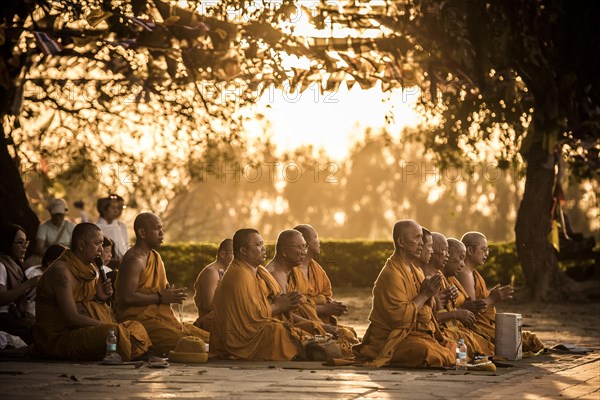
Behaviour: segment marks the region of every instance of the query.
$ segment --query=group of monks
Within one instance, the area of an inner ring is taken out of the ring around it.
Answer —
[[[39,282],[36,303],[36,323],[33,329],[34,351],[40,355],[81,360],[99,360],[105,355],[105,339],[110,329],[118,335],[118,352],[123,360],[140,359],[151,354],[160,356],[175,348],[181,337],[196,336],[210,344],[211,357],[247,360],[302,360],[311,358],[310,346],[326,343],[339,351],[334,353],[340,360],[370,366],[394,365],[408,367],[454,367],[458,338],[464,339],[470,355],[494,355],[495,325],[495,304],[512,297],[513,289],[509,286],[497,286],[489,291],[477,268],[486,261],[488,250],[485,235],[475,232],[466,233],[461,240],[447,239],[440,233],[431,233],[413,220],[399,220],[393,227],[394,252],[386,261],[373,287],[373,304],[366,333],[360,342],[353,328],[338,323],[338,317],[348,314],[347,306],[333,298],[331,283],[325,271],[316,260],[321,252],[317,231],[311,225],[300,225],[278,234],[275,256],[264,267],[266,252],[263,238],[256,229],[239,229],[233,237],[220,243],[215,261],[202,269],[196,281],[194,300],[198,309],[198,318],[192,325],[176,319],[170,304],[181,304],[186,298],[186,288],[176,288],[168,283],[164,264],[158,252],[164,233],[160,218],[150,212],[137,215],[134,224],[136,243],[126,253],[119,268],[114,288],[110,280],[102,280],[92,261],[102,250],[102,232],[95,224],[86,223],[78,224],[73,232],[71,247],[46,270]]]
[[[91,223],[78,223],[73,232],[70,246],[43,274],[38,282],[36,300],[36,321],[32,330],[34,342],[31,352],[40,356],[81,360],[100,360],[106,355],[106,340],[109,330],[114,330],[118,340],[117,351],[124,361],[160,356],[173,349],[182,337],[193,336],[209,341],[209,333],[193,325],[178,321],[171,308],[172,303],[181,303],[186,297],[186,289],[174,287],[168,284],[165,268],[160,256],[156,250],[162,243],[164,234],[161,220],[154,214],[144,213],[137,216],[134,223],[136,238],[135,244],[127,251],[120,265],[114,286],[115,294],[110,279],[101,280],[99,271],[94,264],[94,260],[102,252],[103,234],[99,227]],[[114,296],[115,302],[110,304]]]

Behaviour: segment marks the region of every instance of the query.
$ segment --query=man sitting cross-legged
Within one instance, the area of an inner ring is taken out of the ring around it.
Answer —
[[[254,229],[241,229],[235,233],[233,239],[234,259],[229,266],[217,288],[213,299],[214,321],[210,345],[211,350],[222,356],[237,359],[261,361],[265,360],[280,361],[303,357],[302,343],[309,335],[292,324],[284,315],[297,308],[301,300],[300,294],[296,292],[276,295],[282,290],[271,275],[262,265],[266,257],[264,242],[258,231]]]
[[[311,225],[305,224],[295,226],[294,230],[301,232],[308,246],[304,260],[300,263],[299,267],[308,281],[308,287],[305,296],[314,302],[316,305],[317,312],[322,321],[329,324],[337,325],[337,317],[348,314],[348,307],[341,302],[333,299],[332,286],[327,274],[315,259],[320,253],[320,242],[316,231]],[[353,328],[345,327],[351,330]]]
[[[232,239],[225,239],[219,245],[217,253],[216,260],[202,269],[197,278],[194,285],[195,288],[194,301],[198,311],[198,317],[194,324],[198,327],[209,332],[212,332],[212,325],[214,321],[214,313],[212,310],[212,304],[215,291],[218,284],[227,268],[233,259],[233,243]]]
[[[393,236],[395,252],[386,262],[377,279],[373,291],[373,305],[369,318],[370,323],[361,344],[354,347],[356,358],[368,360],[367,365],[380,366],[388,364],[406,367],[448,367],[455,365],[455,355],[456,343],[448,340],[441,334],[433,313],[433,297],[439,292],[442,279],[441,272],[426,279],[420,269],[413,264],[420,256],[423,245],[421,225],[411,220],[400,220],[394,225]]]
[[[450,338],[457,341],[462,337],[467,345],[469,357],[473,357],[475,353],[488,356],[494,355],[494,344],[481,336],[474,331],[474,326],[476,319],[475,314],[469,310],[461,308],[466,299],[464,290],[461,284],[455,277],[465,266],[464,260],[466,255],[466,249],[463,243],[458,240],[453,238],[448,238],[447,243],[449,257],[447,262],[439,268],[445,275],[443,286],[454,289],[451,295],[446,298],[442,307],[436,314],[436,316],[445,335]]]
[[[118,324],[113,321],[110,308],[105,302],[111,298],[112,290],[110,279],[103,283],[99,282],[99,275],[92,263],[95,257],[99,256],[102,250],[103,236],[102,231],[96,225],[89,223],[81,223],[74,228],[72,235],[71,249],[67,249],[44,273],[38,282],[36,300],[36,323],[33,328],[34,346],[33,353],[39,355],[76,360],[99,360],[105,356],[108,331],[112,329],[117,337],[117,351],[123,360],[127,361],[145,356],[151,344],[150,338],[141,323],[134,321],[125,321]]]
[[[164,263],[155,248],[159,248],[163,240],[163,234],[162,223],[159,217],[151,213],[142,213],[137,216],[134,222],[134,229],[136,237],[135,245],[126,252],[119,270],[115,286],[116,290],[116,315],[118,320],[136,320],[141,322],[146,329],[153,343],[155,354],[163,354],[174,349],[180,338],[187,336],[196,336],[208,342],[209,333],[191,324],[178,322],[171,308],[172,303],[181,304],[187,297],[185,288],[176,289],[168,284]]]
[[[493,344],[495,340],[495,320],[496,310],[494,305],[506,299],[512,299],[513,289],[510,285],[494,287],[490,292],[483,278],[477,269],[483,265],[487,259],[489,252],[486,238],[482,233],[476,232],[468,232],[460,239],[466,249],[465,266],[456,276],[457,280],[461,285],[467,298],[462,307],[472,311],[476,315],[476,319],[473,330],[483,337],[489,342]]]

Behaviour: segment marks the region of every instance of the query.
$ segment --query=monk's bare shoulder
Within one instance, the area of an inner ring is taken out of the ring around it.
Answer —
[[[143,269],[145,268],[147,260],[147,255],[146,255],[135,250],[135,248],[130,248],[125,254],[119,268],[128,270]]]
[[[51,291],[55,289],[65,289],[69,287],[69,283],[71,279],[72,275],[66,263],[62,260],[58,260],[49,268],[45,272],[45,279],[44,281],[48,289]]]
[[[205,282],[214,282],[219,280],[220,279],[219,270],[213,263],[205,267],[201,272],[199,276],[200,281]]]

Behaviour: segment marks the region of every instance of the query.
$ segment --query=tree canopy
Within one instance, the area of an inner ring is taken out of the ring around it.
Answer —
[[[335,91],[341,83],[368,88],[380,81],[384,90],[400,87],[420,86],[423,111],[440,114],[438,125],[428,134],[411,135],[436,156],[442,166],[455,165],[478,158],[482,142],[499,142],[496,157],[501,168],[513,166],[522,159],[527,163],[526,187],[517,219],[516,234],[520,258],[536,298],[544,298],[563,281],[547,238],[550,231],[557,154],[564,151],[577,176],[588,178],[598,176],[599,89],[597,76],[600,41],[594,27],[599,15],[597,3],[535,0],[477,2],[456,0],[358,2],[354,1],[203,1],[171,2],[158,0],[108,1],[9,0],[2,11],[0,29],[0,114],[3,120],[0,138],[0,162],[7,175],[2,219],[15,218],[32,232],[38,221],[27,207],[17,206],[26,200],[19,168],[26,164],[45,172],[50,164],[59,166],[60,174],[102,173],[102,168],[109,165],[111,173],[100,181],[111,189],[134,171],[141,177],[133,186],[139,197],[165,187],[174,192],[189,186],[197,160],[220,159],[220,143],[243,143],[244,105],[252,103],[269,85],[300,92],[316,82],[322,90]]]

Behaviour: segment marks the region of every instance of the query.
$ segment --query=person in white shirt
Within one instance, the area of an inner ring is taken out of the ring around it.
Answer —
[[[124,254],[129,248],[129,242],[127,230],[125,224],[118,220],[123,208],[118,199],[119,197],[115,195],[108,196],[110,197],[98,199],[97,207],[100,217],[96,224],[102,231],[104,235],[112,240],[113,244],[114,256],[109,266],[118,265],[122,259]]]
[[[41,257],[45,252],[48,247],[54,244],[59,244],[68,247],[70,244],[72,234],[75,224],[70,221],[65,219],[65,215],[68,210],[66,203],[63,199],[53,199],[49,204],[47,209],[50,212],[51,218],[39,225],[36,237],[37,238],[36,247],[36,254]]]

